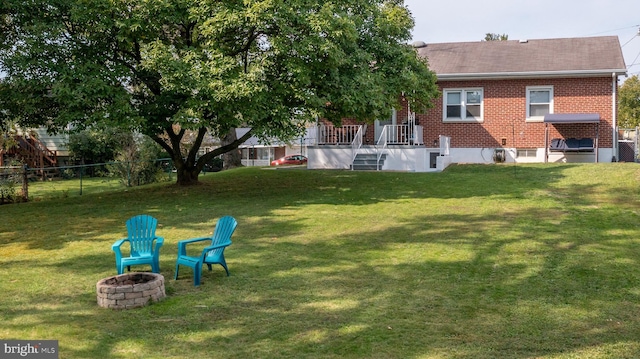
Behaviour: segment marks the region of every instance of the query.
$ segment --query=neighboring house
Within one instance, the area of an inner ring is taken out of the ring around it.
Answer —
[[[68,142],[68,136],[64,135],[49,135],[43,128],[30,131],[19,131],[15,134],[14,138],[16,146],[5,150],[0,150],[0,166],[6,166],[11,164],[16,160],[21,162],[32,168],[45,168],[58,167],[68,159],[69,153],[66,143]]]
[[[618,159],[616,113],[618,77],[627,73],[618,37],[612,36],[600,37],[455,43],[414,44],[419,55],[427,59],[431,70],[436,73],[441,95],[427,113],[415,114],[405,105],[395,111],[391,119],[366,126],[347,120],[342,128],[320,123],[317,144],[309,149],[309,168],[371,168],[359,165],[358,157],[374,158],[378,168],[414,171],[440,170],[450,163],[539,162],[610,162]],[[353,136],[343,134],[359,133]]]
[[[38,139],[45,145],[48,150],[56,152],[57,156],[65,160],[69,157],[69,148],[68,150],[69,135],[65,133],[52,135],[47,133],[46,129],[42,128],[35,130]]]
[[[67,144],[69,139],[67,134],[50,135],[43,129],[37,129],[28,134],[21,134],[16,136],[16,142],[17,146],[7,151],[0,150],[0,166],[5,166],[9,164],[11,159],[17,158],[25,162],[30,167],[35,168],[60,166],[68,162],[69,152]],[[242,163],[246,166],[269,166],[272,160],[291,154],[301,154],[306,155],[306,149],[315,139],[315,127],[307,130],[305,136],[295,140],[289,144],[276,140],[271,141],[265,144],[253,135],[239,147],[242,154]],[[220,140],[207,133],[199,150],[199,156],[211,151],[220,146]],[[237,128],[236,133],[237,138],[241,137],[250,129],[246,128]],[[188,133],[184,138],[188,142],[193,140],[194,133]]]
[[[241,160],[243,165],[248,166],[269,166],[272,160],[288,155],[293,155],[297,154],[306,155],[306,149],[315,139],[315,128],[308,128],[304,136],[290,143],[286,143],[275,139],[267,142],[261,141],[256,137],[252,136],[238,147],[241,151]],[[236,128],[236,135],[238,139],[249,131],[249,128]]]

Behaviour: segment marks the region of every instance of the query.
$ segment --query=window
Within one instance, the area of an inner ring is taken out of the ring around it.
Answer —
[[[537,154],[537,149],[533,148],[527,148],[523,149],[517,149],[517,157],[520,158],[536,158]]]
[[[553,113],[553,87],[548,86],[544,87],[527,87],[527,92],[526,96],[527,100],[527,119],[539,121],[542,121],[545,115],[548,114]]]
[[[444,102],[443,121],[448,122],[483,122],[483,89],[448,89],[444,91]]]

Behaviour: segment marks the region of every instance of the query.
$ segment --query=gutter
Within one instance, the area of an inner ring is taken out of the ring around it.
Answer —
[[[598,70],[547,71],[531,72],[520,72],[476,73],[463,73],[441,74],[436,74],[438,80],[460,81],[465,80],[491,80],[514,79],[555,78],[586,77],[598,77],[611,75],[612,73],[616,75],[622,74],[626,74],[626,69],[602,69]]]
[[[617,129],[617,85],[618,75],[616,72],[612,72],[612,138],[613,156],[618,162],[619,160],[618,132]]]
[[[619,71],[614,71],[611,73],[612,79],[612,137],[613,157],[619,162],[618,129],[617,118],[618,91],[617,81],[618,83],[618,77],[622,75],[627,76],[627,69]]]

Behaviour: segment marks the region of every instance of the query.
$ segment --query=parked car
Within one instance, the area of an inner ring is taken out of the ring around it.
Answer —
[[[299,155],[289,155],[280,158],[271,162],[271,166],[290,165],[302,165],[307,163],[307,159],[305,156]]]

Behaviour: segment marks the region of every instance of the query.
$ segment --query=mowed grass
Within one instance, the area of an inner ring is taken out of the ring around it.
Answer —
[[[449,167],[444,173],[395,173],[246,168],[204,175],[199,186],[183,188],[167,183],[119,191],[0,206],[0,339],[57,339],[61,358],[586,358],[640,358],[640,167],[636,164],[469,165]],[[166,278],[167,299],[147,307],[124,311],[107,310],[96,305],[95,285],[99,280],[116,274],[111,243],[125,235],[125,220],[142,212],[159,218],[158,234],[166,238],[161,253],[161,272]],[[232,215],[240,222],[226,255],[232,276],[226,277],[220,265],[204,273],[202,286],[194,288],[190,268],[181,269],[179,280],[173,280],[178,240],[210,234],[218,217]]]

